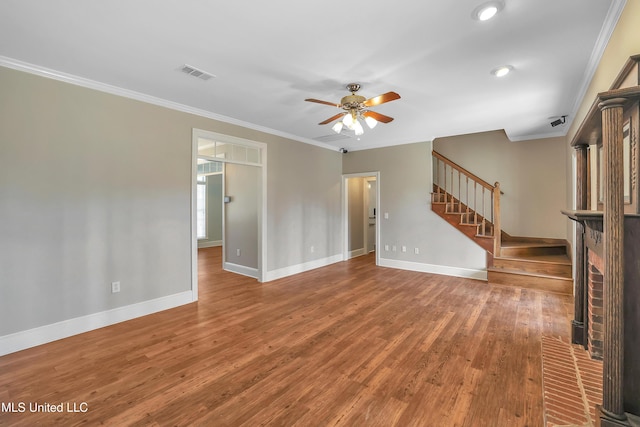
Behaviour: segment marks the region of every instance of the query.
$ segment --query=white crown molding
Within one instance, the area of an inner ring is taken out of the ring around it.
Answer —
[[[337,147],[317,141],[273,129],[215,113],[134,91],[107,84],[71,74],[59,71],[0,55],[0,66],[79,86],[90,89],[135,100],[181,112],[187,113],[254,130],[331,150],[338,151]]]
[[[505,130],[505,133],[511,142],[518,142],[532,140],[542,139],[549,138],[562,137],[566,136],[566,134],[572,122],[567,118],[566,122],[563,126],[564,131],[547,133],[526,135],[510,136]]]
[[[624,9],[627,0],[612,0],[610,7],[591,55],[583,77],[582,82],[576,97],[571,113],[570,117],[575,117],[578,110],[581,105],[606,48],[610,38]]]

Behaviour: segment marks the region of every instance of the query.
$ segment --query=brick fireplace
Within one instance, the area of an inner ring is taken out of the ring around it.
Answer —
[[[604,267],[602,258],[594,251],[588,250],[587,275],[588,296],[587,303],[588,308],[587,313],[588,316],[587,321],[590,326],[588,329],[588,336],[587,349],[591,357],[595,359],[602,360],[603,356],[604,329],[603,316],[603,275]]]

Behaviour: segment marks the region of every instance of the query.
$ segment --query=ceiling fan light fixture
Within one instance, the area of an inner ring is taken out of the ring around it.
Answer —
[[[400,95],[394,92],[388,92],[368,99],[355,93],[361,88],[359,84],[353,83],[346,86],[351,93],[351,95],[344,96],[338,104],[313,98],[308,98],[304,101],[312,102],[339,108],[343,111],[317,124],[321,125],[325,125],[333,122],[332,129],[336,133],[341,134],[345,127],[349,130],[354,131],[356,138],[364,134],[363,121],[372,130],[378,122],[387,123],[393,121],[393,118],[367,109],[373,107],[395,100],[400,99]]]
[[[366,118],[365,116],[365,121],[369,128],[372,129],[377,125],[378,121],[372,117],[368,116]]]
[[[362,135],[364,132],[364,130],[360,122],[356,120],[355,119],[354,127],[355,135],[358,136]]]
[[[356,116],[354,112],[352,111],[345,115],[342,121],[344,125],[345,126],[350,130],[354,130],[355,125],[357,122]]]
[[[486,21],[494,17],[497,13],[501,11],[504,5],[501,1],[491,1],[482,4],[473,10],[472,18],[480,21]]]

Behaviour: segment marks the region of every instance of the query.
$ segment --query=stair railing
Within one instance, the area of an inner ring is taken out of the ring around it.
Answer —
[[[433,165],[434,201],[445,202],[447,212],[461,214],[462,222],[478,225],[478,235],[494,237],[494,256],[500,256],[501,240],[500,203],[501,190],[498,182],[492,185],[435,151],[432,151]]]

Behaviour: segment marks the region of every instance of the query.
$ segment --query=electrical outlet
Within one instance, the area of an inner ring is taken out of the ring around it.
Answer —
[[[236,254],[238,257],[241,256],[241,250],[239,249],[237,249]]]
[[[397,249],[396,245],[393,245],[392,247],[392,251],[395,252],[397,251]]]
[[[402,246],[401,249],[403,253],[407,252],[407,248],[406,246]]]
[[[389,214],[390,213],[386,212],[384,214],[384,219],[389,219]]]
[[[414,252],[416,255],[419,254],[419,249],[417,246],[414,250]]]
[[[310,252],[313,253],[315,252],[315,247],[313,246],[310,247]]]
[[[384,247],[385,251],[389,251],[389,245],[385,245]]]
[[[120,291],[120,282],[118,281],[116,281],[111,283],[111,292],[114,293],[119,293]]]

